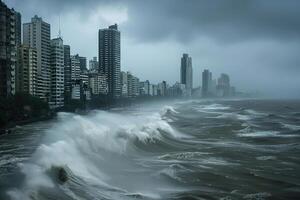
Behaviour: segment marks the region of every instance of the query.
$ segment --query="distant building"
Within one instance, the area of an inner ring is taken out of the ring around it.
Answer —
[[[17,90],[18,92],[30,94],[34,96],[36,96],[37,83],[37,52],[35,48],[28,47],[28,46],[23,45],[18,48],[18,69],[16,74]]]
[[[120,79],[121,77],[121,96],[124,97],[128,97],[128,84],[127,73],[122,71],[120,77],[121,75]]]
[[[87,61],[86,57],[79,56],[78,53],[77,55],[79,59],[80,64],[80,68],[81,72],[86,72],[87,70]]]
[[[153,85],[153,96],[157,96],[158,94],[158,89],[157,85]]]
[[[20,33],[21,29],[20,25],[21,21],[21,15],[13,9],[9,9],[1,0],[0,3],[0,97],[6,97],[15,94],[16,90],[16,80],[15,73],[16,75],[17,55],[17,48],[20,44],[21,39],[20,38]]]
[[[71,99],[74,100],[80,100],[81,98],[81,85],[80,80],[75,80],[73,81],[72,82],[71,95]]]
[[[99,66],[99,64],[97,60],[97,57],[93,57],[93,59],[89,61],[89,70],[93,72],[98,72]]]
[[[80,72],[81,74],[80,65],[80,61],[78,55],[72,55],[70,61],[71,59],[71,79],[72,81],[76,80],[80,80]]]
[[[37,77],[38,81],[37,90],[37,96],[49,102],[50,94],[50,80],[51,82],[50,76],[51,72],[50,67],[50,24],[45,22],[39,17],[36,14],[31,20],[31,22],[23,24],[23,41],[24,45],[31,47],[36,49],[37,53]]]
[[[63,41],[60,37],[51,40],[50,49],[51,54],[50,59],[51,74],[51,78],[50,103],[49,101],[50,108],[56,108],[63,107],[64,105],[64,48]]]
[[[100,28],[98,37],[99,39],[99,71],[105,74],[107,78],[108,84],[108,95],[112,98],[116,98],[120,97],[121,93],[120,76],[120,58],[121,54],[120,45],[120,31],[118,31],[117,23],[116,25],[112,25],[105,29],[101,29]]]
[[[131,74],[130,72],[127,72],[128,88],[128,97],[133,98],[138,96],[139,94],[139,79]]]
[[[174,85],[169,88],[168,89],[168,96],[177,97],[184,97],[189,95],[187,95],[186,84],[184,84],[176,82]]]
[[[210,91],[210,90],[212,83],[212,73],[207,69],[205,69],[202,73],[202,97],[207,97],[211,96]]]
[[[150,83],[147,79],[146,81],[142,82],[139,83],[139,91],[140,95],[147,96],[149,95],[150,91]]]
[[[223,97],[230,96],[231,93],[230,88],[231,88],[230,85],[230,80],[229,75],[222,73],[218,79],[218,80],[217,88],[218,96]]]
[[[193,75],[192,62],[192,58],[187,54],[183,54],[182,58],[181,59],[181,84],[185,84],[186,86],[187,95],[190,96],[191,96],[193,85]]]
[[[64,98],[65,103],[68,103],[71,98],[72,79],[71,64],[70,50],[70,46],[68,45],[64,45],[64,88],[65,100]]]
[[[105,75],[100,73],[93,73],[89,74],[89,86],[91,89],[92,96],[93,95],[106,95],[108,92],[108,88],[107,79]]]
[[[157,89],[158,96],[166,96],[167,94],[167,86],[166,81],[162,81],[162,82],[158,84],[158,91]]]
[[[147,95],[152,96],[153,96],[153,85],[151,84],[149,84],[149,94]]]

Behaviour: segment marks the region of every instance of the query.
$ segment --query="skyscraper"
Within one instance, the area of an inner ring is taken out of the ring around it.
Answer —
[[[99,71],[106,75],[107,76],[108,86],[108,95],[112,98],[116,98],[120,97],[121,93],[120,78],[120,33],[118,30],[117,24],[116,24],[108,27],[109,28],[101,29],[99,31],[99,36],[98,34],[99,42]]]
[[[36,49],[37,53],[37,78],[38,82],[37,89],[37,96],[49,102],[50,94],[50,76],[51,72],[50,65],[50,24],[45,22],[39,17],[36,14],[31,20],[31,22],[23,24],[23,41],[24,45],[31,47]]]
[[[64,45],[64,93],[65,97],[64,102],[67,103],[70,101],[71,97],[71,89],[72,85],[71,80],[71,65],[70,50],[70,46],[68,45]]]
[[[0,96],[4,97],[15,94],[16,83],[15,81],[16,65],[17,57],[16,59],[17,53],[17,45],[19,45],[19,32],[18,32],[21,28],[19,27],[19,23],[17,23],[21,21],[21,15],[17,12],[12,9],[10,9],[0,0]]]
[[[52,108],[56,108],[64,106],[64,48],[63,41],[60,37],[51,40],[51,46],[50,50],[51,54],[50,58],[51,74],[51,81],[50,100],[50,107]]]
[[[87,71],[87,61],[86,57],[83,57],[78,55],[79,60],[80,64],[80,68],[81,72]]]
[[[220,93],[222,94],[219,96],[229,96],[230,94],[230,80],[229,75],[222,73],[218,79],[218,83],[217,88],[219,92]]]
[[[182,58],[181,59],[181,84],[185,84],[188,96],[191,96],[191,94],[193,86],[193,75],[192,62],[192,58],[187,54],[183,54]]]
[[[79,56],[77,55],[72,55],[70,61],[71,59],[71,79],[73,83],[76,80],[80,80],[80,63]]]
[[[89,61],[89,70],[94,72],[98,71],[99,67],[99,64],[97,60],[97,57],[93,57],[93,59]]]
[[[20,92],[30,94],[34,96],[36,96],[37,78],[37,53],[35,48],[28,47],[28,46],[23,45],[18,48],[18,68],[16,78],[17,86],[17,90]]]
[[[205,69],[202,73],[202,97],[208,97],[210,94],[210,90],[212,79],[212,73],[207,69]]]

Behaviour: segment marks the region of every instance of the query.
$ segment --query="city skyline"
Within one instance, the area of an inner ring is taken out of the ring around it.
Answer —
[[[186,52],[193,57],[194,71],[194,86],[201,86],[201,74],[204,69],[208,68],[218,75],[224,72],[231,74],[233,84],[246,91],[261,91],[269,95],[280,96],[300,96],[294,91],[299,89],[299,59],[297,55],[299,48],[297,44],[299,37],[298,22],[295,17],[299,15],[296,9],[300,2],[293,1],[289,4],[285,4],[278,1],[262,3],[258,1],[247,1],[243,5],[233,0],[231,8],[222,3],[215,7],[207,1],[198,2],[194,1],[189,4],[183,5],[179,0],[172,6],[168,7],[168,1],[161,2],[159,10],[157,3],[147,1],[140,3],[133,1],[75,1],[52,2],[28,0],[23,2],[12,0],[4,2],[22,13],[23,22],[27,21],[35,14],[47,19],[51,26],[51,38],[57,37],[59,25],[59,16],[64,43],[72,45],[71,54],[78,53],[89,60],[97,55],[97,31],[117,22],[122,32],[122,42],[121,51],[122,57],[121,68],[126,71],[132,71],[140,78],[154,82],[162,80],[173,83],[178,79],[178,62],[182,53]],[[181,6],[185,6],[190,10],[190,14],[175,16],[185,22],[176,27],[176,20],[172,18],[172,12]],[[141,13],[141,4],[146,4],[150,10],[154,10],[158,20],[151,20],[149,11]],[[77,36],[85,34],[88,39],[78,40]],[[145,20],[143,24],[138,18],[142,13]],[[166,17],[170,17],[170,23],[164,24]],[[30,3],[35,3],[39,9],[32,8]],[[212,14],[205,17],[207,12],[220,14],[217,15]],[[182,30],[190,28],[189,33]],[[280,30],[285,30],[286,34],[282,34]],[[202,12],[196,12],[198,7]],[[255,29],[250,29],[256,23]],[[277,22],[279,17],[282,23]],[[234,12],[237,8],[240,12]],[[162,54],[168,52],[167,56]]]

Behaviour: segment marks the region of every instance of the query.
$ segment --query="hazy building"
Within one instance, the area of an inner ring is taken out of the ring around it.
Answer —
[[[128,88],[128,97],[133,98],[138,96],[139,94],[139,79],[133,75],[129,72],[127,72]]]
[[[149,84],[149,96],[153,96],[154,95],[153,92],[153,85],[151,84]]]
[[[168,88],[167,92],[168,90],[168,96],[177,97],[182,97],[187,96],[186,84],[184,84],[176,82],[174,85],[169,88]]]
[[[72,80],[71,95],[71,99],[76,100],[80,100],[81,98],[81,87],[80,80],[74,80],[73,82]]]
[[[68,45],[64,45],[64,89],[65,103],[69,102],[69,101],[71,98],[71,92],[72,84],[71,80],[72,80],[71,61],[70,52],[70,46]]]
[[[127,73],[122,71],[120,75],[121,81],[121,96],[124,97],[128,97],[128,84]]]
[[[202,97],[209,97],[210,95],[210,90],[209,92],[212,82],[211,84],[212,80],[212,73],[207,69],[205,69],[202,73]]]
[[[48,101],[50,96],[50,76],[51,72],[50,67],[50,24],[45,22],[39,17],[35,15],[31,20],[31,22],[23,24],[23,43],[28,46],[36,49],[37,53],[37,76],[38,80],[37,91],[37,96]]]
[[[79,56],[78,53],[77,55],[79,59],[80,64],[80,68],[81,72],[83,72],[87,71],[87,61],[86,57]]]
[[[93,95],[106,95],[108,92],[108,87],[107,80],[105,75],[100,73],[93,73],[89,74],[89,86],[91,89],[92,96]]]
[[[158,89],[157,85],[153,85],[153,96],[157,96],[158,94]]]
[[[17,91],[20,92],[30,94],[34,96],[36,96],[37,83],[37,52],[35,48],[28,47],[28,46],[23,45],[18,48],[18,68],[16,76],[17,87]]]
[[[93,72],[98,72],[99,66],[99,64],[97,60],[97,57],[93,57],[93,59],[89,61],[89,70]]]
[[[145,96],[149,95],[150,86],[150,82],[147,80],[143,82],[140,82],[139,85],[139,91],[140,95],[147,95]]]
[[[70,62],[71,66],[71,78],[72,82],[76,80],[80,80],[80,74],[81,72],[80,67],[80,63],[79,56],[77,55],[72,55],[70,58],[71,64]]]
[[[107,27],[109,28],[101,29],[99,31],[99,36],[98,34],[99,42],[99,71],[105,74],[107,78],[108,84],[108,95],[112,98],[116,98],[120,97],[121,93],[120,76],[120,58],[121,54],[120,47],[120,31],[118,31],[118,29],[117,24]]]
[[[13,9],[9,9],[1,0],[0,3],[0,96],[4,97],[15,94],[16,90],[16,80],[15,73],[16,75],[17,55],[17,48],[20,44],[20,33],[21,27],[19,27],[21,22],[21,15]]]
[[[181,84],[185,84],[186,86],[187,95],[190,96],[191,96],[191,92],[193,87],[193,75],[192,62],[192,58],[187,54],[183,54],[183,55],[181,59]]]
[[[218,96],[220,96],[224,97],[229,96],[231,92],[230,91],[230,80],[229,75],[222,73],[218,79],[217,89],[218,91]]]
[[[158,96],[166,96],[167,92],[167,86],[166,81],[162,81],[162,82],[158,84],[158,91],[157,89]]]
[[[63,41],[60,37],[58,38],[52,39],[50,45],[50,63],[51,71],[50,100],[49,104],[51,108],[56,108],[65,106],[64,105],[64,48]]]

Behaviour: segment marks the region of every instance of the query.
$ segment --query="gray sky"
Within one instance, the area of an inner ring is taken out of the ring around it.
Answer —
[[[182,53],[189,53],[193,60],[194,80],[194,87],[201,84],[201,73],[206,67],[213,72],[214,79],[218,77],[220,73],[228,73],[231,77],[231,82],[239,89],[247,91],[259,90],[267,94],[279,97],[283,96],[300,97],[300,1],[296,0],[184,0],[70,0],[3,0],[9,7],[13,7],[22,14],[22,22],[29,22],[31,17],[36,14],[51,25],[51,36],[55,38],[58,34],[59,15],[64,43],[71,45],[71,53],[85,56],[89,59],[98,55],[97,38],[98,28],[104,28],[113,23],[118,23],[121,34],[121,70],[130,71],[143,80],[147,79],[154,83],[164,80],[172,84],[179,80],[180,60]]]

